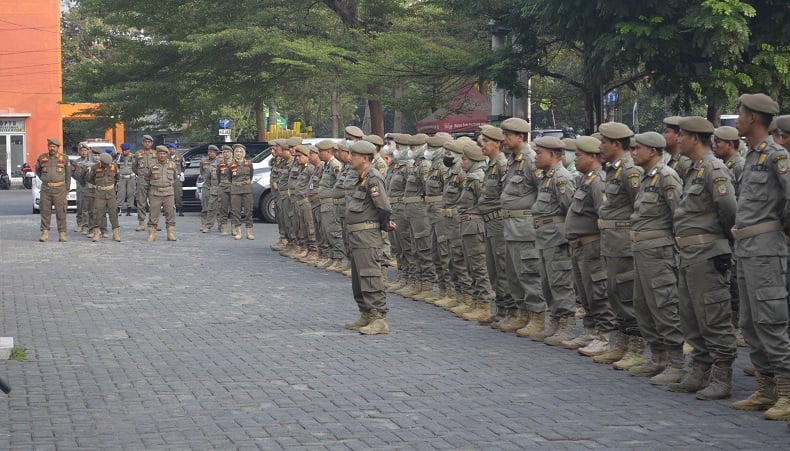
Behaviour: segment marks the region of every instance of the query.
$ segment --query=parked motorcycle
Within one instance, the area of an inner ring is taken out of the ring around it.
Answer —
[[[9,176],[4,169],[0,169],[0,190],[9,190],[11,186],[11,181]]]
[[[27,189],[32,189],[32,181],[35,176],[32,167],[28,163],[24,163],[22,167],[21,166],[21,170],[23,177],[23,186]]]

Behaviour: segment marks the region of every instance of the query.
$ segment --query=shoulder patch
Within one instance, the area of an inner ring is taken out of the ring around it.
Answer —
[[[380,192],[378,185],[374,185],[370,186],[370,191],[371,197],[376,198],[374,197],[379,197],[381,193]]]
[[[723,177],[718,177],[714,179],[715,189],[719,196],[724,196],[730,193],[727,184],[727,178]]]
[[[629,184],[632,190],[638,190],[640,186],[641,182],[640,181],[640,174],[638,173],[631,173],[633,174],[628,174],[628,176]]]
[[[785,174],[790,171],[790,167],[788,165],[787,159],[787,155],[782,154],[778,155],[774,159],[774,163],[779,174]]]
[[[667,201],[672,202],[676,201],[675,187],[673,186],[669,186],[665,188],[665,194]]]
[[[558,181],[557,183],[557,187],[559,194],[565,194],[567,190],[567,182],[565,181]]]

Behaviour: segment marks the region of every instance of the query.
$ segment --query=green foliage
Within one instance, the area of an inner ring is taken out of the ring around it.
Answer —
[[[10,359],[20,362],[23,362],[27,360],[27,348],[21,345],[17,345],[12,348],[11,353]]]

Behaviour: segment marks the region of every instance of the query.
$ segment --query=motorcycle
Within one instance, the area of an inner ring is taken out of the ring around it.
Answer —
[[[35,175],[32,168],[28,163],[24,163],[21,170],[23,177],[23,186],[27,189],[32,189],[32,181]]]
[[[9,190],[11,186],[11,181],[9,175],[2,169],[0,169],[0,190]]]

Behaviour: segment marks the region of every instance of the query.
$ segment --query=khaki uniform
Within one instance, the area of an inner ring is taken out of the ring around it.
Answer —
[[[231,183],[230,189],[231,221],[232,226],[240,227],[242,223],[241,215],[243,209],[245,216],[245,226],[247,230],[252,230],[254,218],[253,216],[252,187],[251,183],[253,171],[252,165],[249,159],[245,158],[241,161],[234,159],[229,166],[228,171]]]
[[[230,167],[232,163],[232,160],[229,161],[218,157],[217,169],[218,191],[218,216],[217,220],[218,224],[221,228],[227,226],[231,208],[231,190],[232,184],[230,172]]]
[[[333,156],[329,161],[325,163],[321,176],[318,189],[321,218],[321,225],[326,243],[326,255],[332,259],[342,259],[344,256],[343,234],[340,221],[336,214],[333,195],[334,187],[338,177],[343,167],[342,163]]]
[[[201,196],[201,225],[208,230],[211,230],[217,219],[218,201],[217,158],[213,160],[207,158],[201,159],[200,171],[200,175],[203,182]]]
[[[457,207],[462,193],[465,180],[465,175],[461,169],[459,157],[459,162],[445,174],[443,197],[444,208],[440,210],[444,220],[444,225],[448,246],[448,257],[451,263],[448,267],[452,269],[452,277],[453,285],[457,293],[471,293],[472,283],[464,257],[462,237],[457,219],[458,215]]]
[[[148,223],[149,227],[156,228],[159,219],[160,211],[164,209],[166,227],[170,228],[175,226],[175,214],[174,193],[173,186],[177,177],[177,170],[174,163],[168,160],[163,163],[156,161],[150,167],[149,174],[146,178],[146,184],[149,188],[149,192],[147,198],[150,204],[149,222]]]
[[[283,213],[281,213],[281,194],[279,188],[279,181],[281,166],[283,158],[280,156],[275,156],[270,162],[271,171],[270,176],[270,186],[273,199],[273,206],[280,239],[286,239],[287,237],[283,220]]]
[[[116,184],[120,178],[119,169],[117,165],[113,163],[106,164],[98,163],[89,169],[87,176],[87,182],[95,186],[95,206],[96,214],[91,225],[91,229],[100,228],[103,221],[106,225],[107,215],[113,229],[119,228],[115,188]]]
[[[682,155],[678,152],[674,154],[670,155],[670,156],[666,163],[666,166],[674,170],[679,176],[682,182],[685,177],[687,172],[692,165],[692,161],[687,157]]]
[[[697,363],[710,364],[719,361],[732,361],[736,355],[734,330],[732,325],[729,286],[731,249],[725,232],[734,225],[736,205],[734,189],[727,167],[708,150],[691,168],[685,180],[684,190],[673,217],[677,245],[680,258],[678,289],[681,324],[685,339],[694,349],[692,357]]]
[[[738,284],[741,289],[740,324],[746,340],[751,347],[750,358],[757,371],[761,374],[790,379],[790,342],[788,338],[788,329],[787,268],[787,247],[779,245],[785,240],[783,230],[790,222],[790,211],[788,204],[790,197],[790,153],[777,145],[770,136],[748,151],[740,183],[740,193],[735,224],[735,251],[738,262]]]
[[[576,315],[575,303],[576,297],[573,286],[574,280],[570,250],[566,235],[565,225],[566,215],[574,195],[575,187],[572,175],[560,162],[545,174],[539,185],[537,198],[532,208],[532,215],[535,222],[536,247],[540,255],[541,287],[543,296],[551,310],[551,316],[557,319]]]
[[[404,213],[398,225],[398,229],[404,234],[408,234],[410,245],[407,249],[411,252],[410,280],[417,281],[423,281],[433,283],[436,275],[431,254],[432,243],[430,222],[427,213],[427,207],[424,201],[425,191],[425,183],[430,167],[430,162],[421,157],[415,160],[412,168],[407,172],[404,196],[402,201],[404,205]]]
[[[282,159],[281,165],[279,171],[278,189],[280,194],[280,210],[285,231],[289,244],[296,244],[296,240],[295,229],[293,223],[293,207],[289,190],[290,186],[290,170],[292,165],[296,164],[296,158],[292,156],[290,159]]]
[[[631,238],[635,267],[634,306],[636,318],[642,335],[651,347],[654,356],[663,351],[680,350],[683,342],[683,336],[680,325],[679,304],[677,289],[677,257],[673,234],[673,216],[683,191],[683,185],[677,173],[662,162],[658,162],[651,170],[642,177],[640,188],[634,204],[634,212],[631,216],[632,233]]]
[[[305,226],[302,213],[303,201],[305,199],[306,190],[302,189],[300,192],[300,185],[299,181],[301,176],[307,165],[300,165],[295,157],[294,162],[290,167],[288,173],[288,193],[291,205],[291,209],[289,216],[294,232],[295,244],[302,246],[307,246],[307,239],[305,231]]]
[[[325,166],[325,162],[320,162],[318,166],[314,169],[308,184],[308,197],[310,208],[310,217],[315,236],[316,248],[320,250],[322,255],[326,254],[327,246],[327,242],[323,233],[321,222],[321,207],[320,196],[318,192],[320,187],[320,181],[322,177]]]
[[[84,173],[92,162],[89,152],[89,157],[77,161],[72,167],[72,177],[77,181],[76,188],[77,201],[76,220],[78,229],[83,227],[87,229],[90,225],[88,211],[84,194]],[[134,191],[131,195],[134,196]]]
[[[447,222],[442,213],[444,205],[444,187],[448,169],[443,162],[443,152],[436,151],[436,156],[432,159],[431,164],[425,184],[425,200],[428,219],[431,231],[431,253],[436,281],[440,290],[446,290],[454,285],[452,262],[450,255],[449,237],[447,231]]]
[[[83,191],[84,205],[86,213],[87,223],[85,223],[89,230],[93,228],[96,223],[98,216],[96,208],[96,185],[92,183],[88,179],[89,172],[98,164],[91,159],[91,161],[83,166],[84,170],[80,172],[80,179],[83,186]],[[102,232],[106,232],[106,218],[100,219],[100,225]]]
[[[119,155],[116,163],[118,168],[119,178],[117,186],[117,205],[122,208],[129,209],[133,206],[134,202],[137,183],[136,175],[133,170],[134,160],[134,155],[130,154],[127,156]]]
[[[298,224],[298,240],[306,246],[309,251],[317,251],[315,227],[312,216],[312,209],[311,202],[309,198],[309,184],[315,170],[315,166],[307,162],[298,173],[295,190],[295,195],[297,200],[295,205]],[[291,178],[291,184],[294,178]]]
[[[394,160],[393,166],[386,176],[388,182],[387,187],[389,199],[391,203],[392,217],[398,226],[396,230],[390,232],[390,240],[392,252],[394,253],[398,266],[398,271],[410,279],[413,264],[411,253],[404,251],[404,248],[409,249],[411,248],[410,236],[404,236],[404,232],[399,225],[404,223],[405,209],[403,202],[406,183],[406,176],[412,165],[412,160],[403,160]]]
[[[604,200],[605,176],[603,168],[598,168],[580,177],[578,188],[575,192],[566,217],[566,237],[571,248],[576,291],[586,312],[583,323],[585,329],[592,329],[605,334],[615,329],[614,314],[609,303],[607,293],[607,274],[604,261],[600,254],[600,231],[598,227],[598,212]]]
[[[152,149],[147,151],[141,149],[135,156],[133,166],[133,171],[137,178],[137,192],[136,194],[138,222],[141,224],[145,222],[149,201],[148,197],[149,193],[149,185],[147,184],[150,177],[150,168],[157,160],[155,152]]]
[[[176,168],[177,172],[176,178],[174,184],[174,201],[176,209],[181,212],[183,208],[183,190],[182,183],[180,177],[184,170],[184,161],[181,155],[175,153],[169,156],[170,160],[174,163],[174,167]]]
[[[41,219],[40,231],[50,230],[51,215],[53,206],[55,210],[58,232],[67,233],[67,220],[66,216],[68,199],[67,199],[71,181],[71,169],[69,159],[63,154],[58,152],[55,156],[45,153],[37,158],[35,169],[37,175],[41,181],[40,202],[39,206]]]
[[[511,294],[512,305],[508,304],[506,308],[517,308],[522,311],[539,312],[545,311],[546,303],[541,289],[540,268],[540,253],[535,244],[535,225],[531,210],[537,198],[538,192],[537,187],[543,174],[534,165],[534,152],[527,146],[511,157],[504,180],[504,186],[501,197],[503,230],[506,244],[505,257],[505,268],[507,275],[508,287]]]
[[[737,278],[738,277],[737,264],[737,258],[733,253],[730,286],[732,314],[734,326],[739,329],[738,321],[740,314],[740,297]],[[726,161],[725,165],[730,172],[736,195],[736,200],[740,195],[740,182],[745,163],[745,159],[740,153],[736,152],[733,156]]]
[[[485,225],[486,247],[486,263],[491,284],[495,292],[495,302],[498,308],[503,310],[515,304],[510,293],[505,265],[505,255],[506,251],[504,229],[501,217],[501,198],[503,183],[503,178],[507,169],[507,158],[501,151],[494,160],[489,161],[482,184],[476,209],[482,217]]]
[[[599,209],[599,228],[601,232],[601,255],[604,259],[607,269],[607,292],[610,304],[615,314],[618,330],[629,335],[640,335],[633,309],[634,264],[630,243],[630,217],[633,212],[633,204],[641,183],[643,171],[640,167],[635,166],[629,153],[625,152],[614,162],[609,165],[606,170],[605,200]]]
[[[384,185],[384,176],[370,165],[362,177],[347,177],[356,182],[347,199],[345,217],[347,221],[348,246],[350,253],[352,288],[353,295],[360,312],[369,312],[374,309],[381,313],[387,313],[386,294],[381,275],[382,229],[387,227],[390,219],[391,209]]]
[[[482,258],[486,252],[486,227],[478,206],[485,170],[482,162],[475,162],[466,174],[463,184],[463,189],[458,199],[456,220],[459,225],[459,232],[461,236],[464,263],[472,283],[469,291],[465,292],[471,295],[474,301],[490,301],[496,296],[492,288],[486,263]]]
[[[383,245],[382,254],[382,266],[389,267],[392,260],[392,248],[389,236],[390,232],[382,230]],[[389,169],[385,160],[380,154],[376,154],[371,164],[375,168],[384,176],[385,183],[385,187],[387,187],[387,173]]]
[[[357,173],[351,169],[349,164],[345,162],[342,166],[339,173],[336,178],[332,193],[333,203],[335,210],[335,214],[340,225],[342,243],[344,255],[348,255],[348,241],[345,218],[346,212],[346,178],[354,178],[350,173]]]

